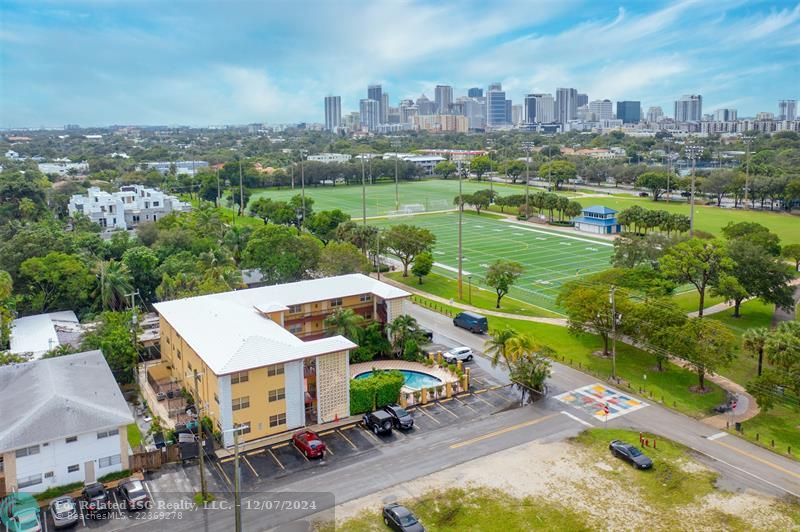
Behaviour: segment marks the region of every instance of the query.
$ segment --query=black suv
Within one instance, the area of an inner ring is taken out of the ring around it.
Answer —
[[[366,414],[364,414],[362,421],[367,428],[372,430],[374,434],[391,433],[393,424],[393,418],[388,412],[381,410]]]
[[[389,414],[393,419],[393,424],[395,428],[406,430],[413,428],[414,420],[408,412],[402,407],[396,404],[385,406],[383,410]]]
[[[93,519],[105,517],[109,513],[110,499],[107,491],[104,485],[98,482],[87,485],[82,491],[82,495],[85,500],[86,507],[85,507],[87,515]]]

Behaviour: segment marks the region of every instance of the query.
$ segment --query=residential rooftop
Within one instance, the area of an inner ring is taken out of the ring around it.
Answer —
[[[73,311],[61,311],[17,318],[11,323],[10,342],[10,352],[16,354],[31,354],[36,359],[48,351],[66,343],[74,344],[79,342],[82,330],[77,317]]]

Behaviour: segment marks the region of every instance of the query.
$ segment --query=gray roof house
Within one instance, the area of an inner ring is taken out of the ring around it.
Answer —
[[[0,367],[0,461],[0,484],[8,492],[16,490],[37,493],[52,487],[77,482],[92,482],[101,476],[127,468],[129,451],[126,426],[135,420],[100,350],[75,354]]]

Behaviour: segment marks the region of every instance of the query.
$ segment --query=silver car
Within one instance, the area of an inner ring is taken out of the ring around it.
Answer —
[[[443,354],[443,358],[449,363],[454,363],[459,360],[463,362],[464,361],[469,361],[473,359],[473,352],[471,348],[467,347],[456,347]]]
[[[78,507],[76,502],[72,497],[66,496],[55,498],[49,505],[50,511],[53,518],[55,528],[63,528],[75,525],[79,521]]]

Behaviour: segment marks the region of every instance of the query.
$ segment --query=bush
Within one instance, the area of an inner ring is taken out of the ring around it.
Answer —
[[[363,362],[371,361],[375,355],[370,349],[360,346],[350,351],[350,363],[353,364]]]
[[[371,376],[363,379],[355,379],[351,381],[350,392],[350,411],[351,415],[367,412],[396,402],[404,382],[404,377],[399,371],[394,370],[390,371],[374,371]]]
[[[417,342],[413,339],[410,339],[405,342],[403,350],[403,359],[410,361],[415,361],[418,357],[420,350]]]
[[[122,471],[113,472],[98,478],[98,482],[104,483],[126,478],[130,477],[132,473],[130,470],[120,470]]]

